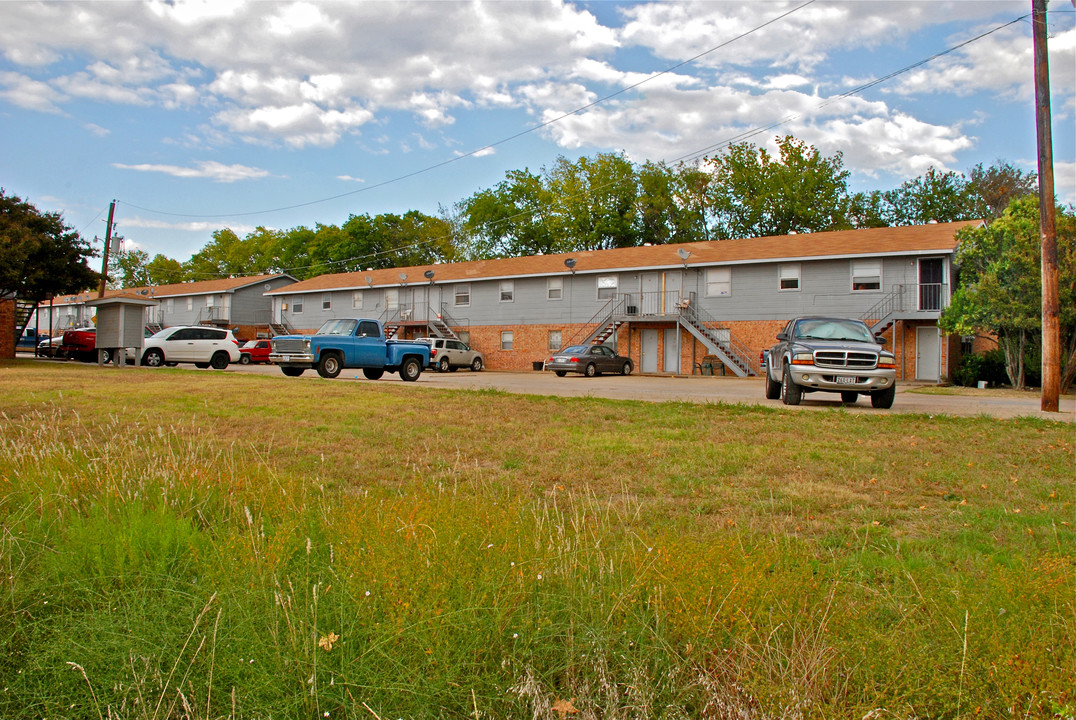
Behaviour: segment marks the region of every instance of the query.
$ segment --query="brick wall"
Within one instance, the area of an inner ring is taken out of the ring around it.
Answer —
[[[14,359],[16,341],[15,316],[14,312],[15,308],[14,301],[10,300],[0,300],[0,359]]]

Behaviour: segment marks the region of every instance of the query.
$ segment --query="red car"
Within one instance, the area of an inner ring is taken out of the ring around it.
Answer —
[[[266,339],[250,340],[240,347],[241,358],[240,359],[240,364],[262,363],[268,363],[271,350],[270,341]]]
[[[71,358],[85,362],[97,362],[96,341],[96,327],[83,328],[70,330],[63,333],[63,339],[60,347],[56,349],[55,356],[59,358]],[[110,358],[106,358],[107,363]]]

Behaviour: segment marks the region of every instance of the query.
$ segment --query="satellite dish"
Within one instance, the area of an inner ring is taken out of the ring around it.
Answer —
[[[427,279],[432,280],[435,274],[435,273],[432,269],[430,270],[425,271],[424,275]]]
[[[408,276],[406,273],[401,273],[400,272],[399,277],[401,281],[406,281],[406,280]]]
[[[678,248],[677,252],[680,258],[685,261],[692,255],[692,253],[682,248]]]
[[[574,258],[566,258],[564,261],[565,266],[570,270],[573,270],[577,263],[577,260]]]
[[[366,276],[365,279],[368,285],[372,286],[373,280],[371,276]]]

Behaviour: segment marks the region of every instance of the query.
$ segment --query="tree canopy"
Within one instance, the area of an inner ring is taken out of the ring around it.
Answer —
[[[1026,195],[1013,201],[1000,217],[984,227],[964,229],[958,236],[959,243],[955,261],[959,268],[959,282],[948,308],[943,313],[938,325],[948,332],[968,335],[983,331],[994,333],[1006,358],[1006,371],[1013,386],[1019,389],[1025,387],[1027,362],[1041,334],[1041,248],[1038,198]],[[1060,206],[1056,211],[1061,343],[1063,350],[1062,390],[1066,391],[1076,374],[1076,226],[1076,215]]]
[[[39,302],[55,295],[83,292],[99,285],[101,275],[90,268],[87,261],[96,254],[90,244],[82,239],[75,230],[65,225],[59,213],[41,213],[31,204],[0,189],[0,297],[13,296],[33,302]]]

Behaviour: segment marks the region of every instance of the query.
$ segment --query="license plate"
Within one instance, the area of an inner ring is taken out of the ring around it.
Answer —
[[[859,378],[852,376],[836,376],[835,380],[837,384],[843,384],[852,385],[857,384]]]
[[[290,361],[290,355],[283,355],[282,358],[282,362],[284,362],[286,363]]]

